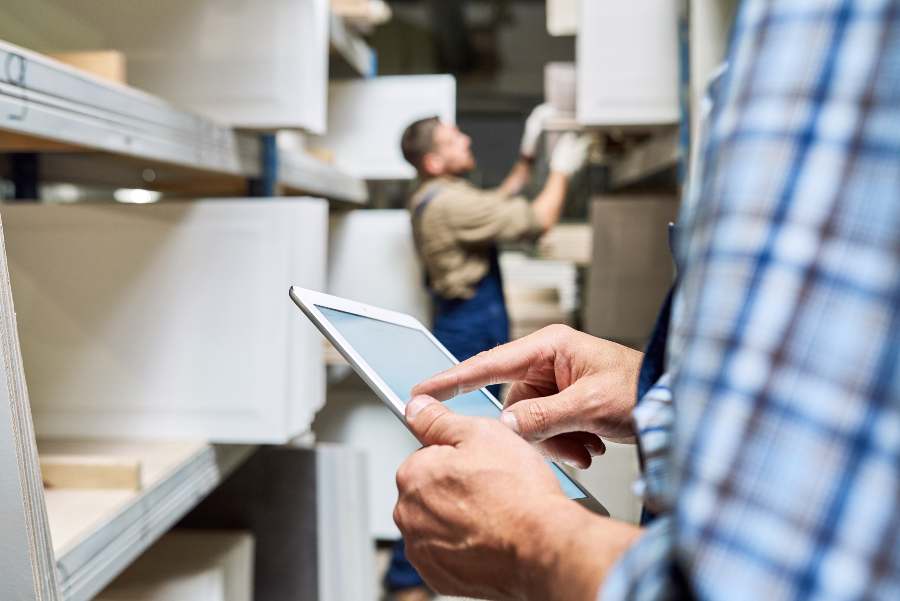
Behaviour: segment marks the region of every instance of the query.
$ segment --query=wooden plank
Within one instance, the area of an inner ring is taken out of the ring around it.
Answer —
[[[108,489],[141,490],[141,464],[138,459],[127,457],[108,457],[92,455],[51,455],[41,454],[40,463],[43,482],[46,488],[87,489]]]
[[[141,441],[41,440],[39,445],[43,453],[138,458],[143,466],[141,491],[114,489],[47,489],[45,493],[54,548],[63,597],[68,601],[89,601],[149,546],[172,527],[177,521],[249,456],[254,447],[242,446],[213,447],[200,441],[159,442]]]
[[[8,131],[0,130],[0,152],[38,152],[67,151],[78,150],[77,146],[58,141],[20,133],[12,131]]]
[[[127,85],[126,70],[126,63],[124,54],[114,50],[99,50],[95,51],[61,52],[48,54],[49,57],[81,70],[110,81],[123,85]]]

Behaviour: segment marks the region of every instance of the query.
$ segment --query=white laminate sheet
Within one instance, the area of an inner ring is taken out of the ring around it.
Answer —
[[[456,81],[451,75],[416,75],[379,77],[360,80],[334,81],[328,87],[328,126],[321,145],[334,152],[337,167],[351,175],[366,179],[412,179],[416,171],[403,158],[400,147],[401,136],[405,128],[416,119],[435,116],[450,123],[456,122]]]
[[[324,288],[327,223],[327,203],[316,199],[233,199],[136,205],[103,204],[0,206],[9,231],[8,248],[27,378],[32,395],[32,410],[39,434],[46,437],[198,438],[218,442],[283,442],[307,430],[313,416],[324,401],[324,368],[319,334],[297,310],[286,294],[290,285]]]
[[[334,295],[412,315],[427,325],[430,323],[430,302],[424,284],[424,272],[414,247],[409,212],[404,209],[350,211],[332,217],[330,224],[328,270],[328,292]]]
[[[246,531],[211,531],[176,529],[160,539],[121,575],[96,597],[97,601],[253,601],[253,536]]]
[[[632,0],[628,2],[581,1],[580,25],[576,45],[578,77],[577,88],[577,120],[580,124],[596,126],[638,126],[671,124],[679,122],[678,86],[679,76],[678,17],[679,3],[671,0]]]

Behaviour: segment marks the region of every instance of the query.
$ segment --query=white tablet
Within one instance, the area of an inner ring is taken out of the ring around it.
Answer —
[[[295,287],[290,288],[290,297],[344,357],[359,375],[405,424],[405,407],[413,387],[433,375],[449,368],[459,361],[414,317],[310,290]],[[463,415],[498,418],[503,405],[483,387],[444,401],[450,409]],[[605,508],[557,465],[548,461],[565,495],[596,512],[609,515]]]

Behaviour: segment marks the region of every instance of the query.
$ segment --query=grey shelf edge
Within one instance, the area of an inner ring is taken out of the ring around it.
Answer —
[[[57,559],[57,570],[62,598],[67,601],[88,601],[95,596],[145,550],[184,516],[248,457],[255,447],[250,445],[207,446],[165,479],[147,490],[80,544],[73,548]]]
[[[63,145],[66,150],[102,151],[116,157],[155,161],[176,167],[248,179],[260,177],[262,150],[258,134],[234,129],[176,107],[159,98],[135,89],[105,81],[28,50],[0,41],[0,62],[11,62],[13,72],[0,76],[0,130]],[[364,182],[305,155],[281,151],[278,160],[278,183],[288,189],[319,195],[337,201],[359,204],[367,202],[367,190]],[[332,16],[332,41],[351,63],[369,68],[374,65],[373,53],[359,37],[347,30],[342,19]],[[41,144],[36,142],[35,152],[41,152]]]
[[[339,54],[351,67],[355,72],[364,77],[370,77],[375,75],[376,61],[374,52],[363,39],[348,26],[343,18],[331,13],[330,18],[330,26],[329,31],[331,48]]]
[[[0,83],[0,129],[27,136],[31,136],[82,149],[108,152],[125,157],[152,160],[187,168],[245,177],[255,177],[259,171],[259,148],[257,139],[232,132],[225,136],[226,142],[220,145],[209,145],[197,142],[192,143],[171,131],[124,128],[115,122],[98,117],[78,113],[36,101],[33,96],[14,96],[7,93],[9,87]]]
[[[364,181],[360,179],[349,175],[330,165],[312,157],[298,152],[288,152],[283,150],[279,152],[278,179],[279,183],[290,191],[294,191],[323,196],[330,199],[358,205],[365,205],[368,201],[368,191]]]

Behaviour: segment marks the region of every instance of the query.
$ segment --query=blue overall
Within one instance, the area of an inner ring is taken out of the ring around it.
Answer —
[[[676,280],[670,289],[659,312],[650,338],[645,351],[639,373],[637,393],[637,402],[643,397],[666,371],[666,349],[668,341],[672,309],[675,294],[677,287],[677,273],[681,270],[676,260]],[[675,224],[669,224],[668,231],[670,251],[673,257],[677,257],[675,250],[676,242],[679,230]],[[643,506],[640,521],[641,525],[649,525],[657,516]],[[639,436],[637,442],[638,456],[641,472],[644,473],[644,457]]]
[[[505,303],[497,248],[493,245],[490,250],[490,268],[486,276],[477,284],[474,296],[469,299],[444,299],[431,290],[434,311],[433,334],[460,362],[479,353],[509,341],[509,321]],[[424,585],[422,579],[406,558],[402,539],[395,543],[390,564],[384,581],[389,591],[394,591]],[[424,197],[414,209],[413,220],[420,218],[425,208],[436,195],[437,189],[433,187],[429,194]],[[500,385],[488,386],[491,393],[499,398]]]

